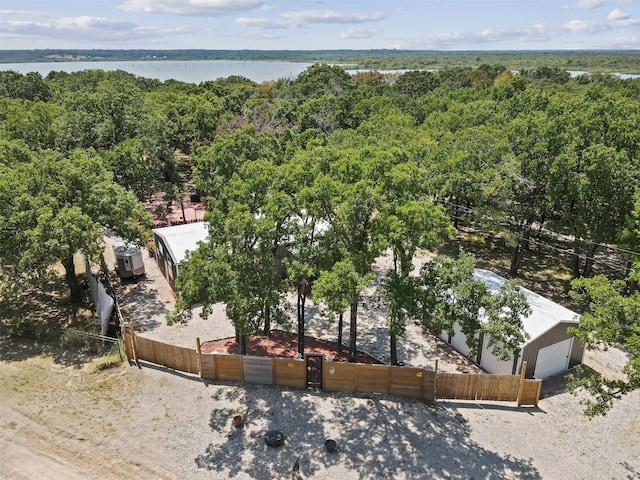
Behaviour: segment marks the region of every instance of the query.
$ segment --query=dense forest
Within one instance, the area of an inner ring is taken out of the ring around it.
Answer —
[[[510,70],[535,70],[545,66],[571,70],[598,73],[615,73],[640,74],[640,51],[432,51],[410,50],[195,50],[52,50],[0,50],[0,62],[6,63],[25,62],[106,61],[200,60],[239,60],[284,61],[308,63],[321,62],[340,65],[355,69],[399,70],[406,69],[440,69],[458,67],[476,68],[485,64],[499,64]]]
[[[534,243],[549,245],[553,255],[562,250],[567,275],[574,280],[566,290],[586,310],[576,335],[588,346],[617,345],[633,354],[627,368],[628,381],[607,383],[586,376],[580,384],[596,395],[593,412],[605,412],[614,398],[640,386],[640,304],[634,260],[640,248],[640,79],[622,80],[604,73],[572,77],[562,68],[546,66],[514,73],[502,63],[385,75],[374,70],[350,75],[340,67],[318,62],[296,78],[258,84],[240,76],[193,84],[140,78],[122,71],[53,72],[46,76],[0,71],[0,279],[4,301],[11,302],[26,285],[41,285],[62,266],[71,301],[81,301],[83,292],[74,269],[73,255],[80,250],[99,262],[102,234],[106,228],[133,242],[148,240],[150,218],[141,204],[154,192],[163,191],[169,203],[178,199],[189,185],[201,192],[208,206],[209,238],[185,263],[176,282],[181,294],[173,321],[189,316],[192,305],[224,302],[240,339],[285,320],[284,305],[287,292],[297,292],[298,331],[304,339],[305,300],[310,294],[341,327],[344,312],[350,315],[349,357],[355,357],[359,295],[372,281],[372,263],[384,252],[390,252],[394,264],[382,281],[381,300],[386,306],[392,363],[396,361],[395,346],[408,321],[418,320],[436,331],[451,329],[454,318],[460,320],[469,339],[480,329],[501,340],[504,349],[522,344],[518,312],[527,311],[514,283],[508,283],[497,300],[470,279],[474,257],[463,252],[454,259],[438,257],[419,272],[412,272],[412,260],[420,249],[435,250],[467,225],[498,239],[508,247],[507,272],[515,279]],[[285,262],[286,278],[278,274],[277,262]],[[486,310],[487,322],[479,323],[477,311]],[[447,301],[453,291],[458,302]]]

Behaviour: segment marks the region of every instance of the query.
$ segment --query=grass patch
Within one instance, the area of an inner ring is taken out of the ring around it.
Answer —
[[[124,362],[124,357],[120,354],[123,350],[123,345],[119,341],[120,345],[112,344],[111,348],[103,355],[99,357],[91,359],[84,367],[91,373],[96,373],[120,366]]]

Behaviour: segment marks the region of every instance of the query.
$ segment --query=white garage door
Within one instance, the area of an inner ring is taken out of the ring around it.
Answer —
[[[534,374],[535,378],[543,379],[551,376],[566,370],[568,366],[572,343],[572,338],[556,343],[543,348],[538,351],[537,359]]]

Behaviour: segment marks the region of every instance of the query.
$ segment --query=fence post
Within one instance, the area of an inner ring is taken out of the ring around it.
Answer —
[[[272,377],[271,381],[272,385],[276,385],[276,364],[275,357],[272,357],[271,360],[271,367]]]
[[[125,338],[126,330],[126,323],[122,317],[120,320],[120,325],[121,335],[123,339]],[[126,344],[125,346],[125,352],[126,350]]]
[[[527,363],[526,361],[523,361],[520,376],[519,388],[518,392],[517,401],[518,406],[521,406],[522,396],[525,382],[525,378]]]
[[[198,367],[198,371],[200,378],[202,378],[203,372],[202,360],[201,353],[201,348],[200,337],[196,338],[196,351]]]
[[[534,406],[537,408],[540,397],[541,392],[542,382],[541,380],[538,380],[538,386],[536,394]]]
[[[131,344],[133,352],[132,352],[135,363],[139,366],[139,360],[138,362],[136,343],[135,333],[134,326],[133,322],[129,322],[129,326],[131,334]]]
[[[358,392],[358,364],[356,363],[354,363],[354,392]]]
[[[434,403],[437,399],[437,390],[438,370],[438,359],[436,359],[435,362],[434,374],[433,389],[433,397]]]
[[[126,345],[124,344],[124,340],[122,337],[118,338],[118,332],[116,329],[116,336],[117,340],[116,344],[118,349],[120,361],[124,360],[123,359],[122,352],[120,345],[121,340],[126,349]]]
[[[131,322],[123,322],[122,325],[122,329],[123,339],[125,339],[125,351],[127,354],[128,361],[131,362],[134,356],[133,347],[133,337],[131,325]]]
[[[127,324],[122,322],[121,327],[121,336],[123,343],[124,347],[124,351],[128,362],[130,363],[132,359],[132,347],[129,346],[129,335],[127,332]]]

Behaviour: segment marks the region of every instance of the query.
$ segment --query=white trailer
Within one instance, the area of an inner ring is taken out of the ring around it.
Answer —
[[[115,268],[120,278],[134,278],[142,275],[145,273],[145,269],[141,250],[136,246],[124,244],[113,245],[113,249],[116,260]]]

